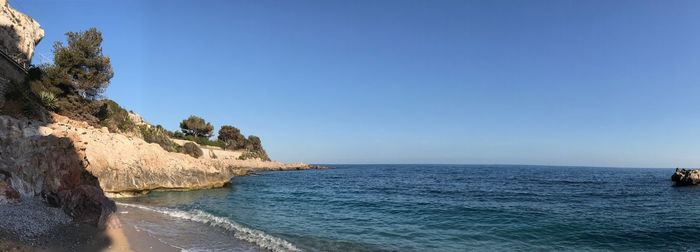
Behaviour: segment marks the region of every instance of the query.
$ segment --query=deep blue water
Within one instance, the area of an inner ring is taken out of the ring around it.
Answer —
[[[674,169],[654,169],[470,165],[332,165],[333,169],[265,173],[233,179],[231,188],[186,192],[156,192],[144,197],[122,201],[165,211],[176,217],[213,225],[219,238],[242,239],[253,251],[263,247],[275,250],[334,251],[381,251],[562,250],[675,251],[700,250],[700,187],[672,187],[670,179]],[[206,247],[206,241],[198,249],[225,249],[220,246]]]

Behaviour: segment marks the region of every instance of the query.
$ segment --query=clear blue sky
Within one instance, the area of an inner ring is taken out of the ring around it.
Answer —
[[[181,120],[192,114],[201,115],[215,125],[234,124],[246,134],[258,134],[274,160],[320,163],[489,163],[653,167],[700,166],[700,1],[408,1],[84,1],[10,0],[12,5],[37,19],[47,32],[37,51],[51,60],[51,42],[64,39],[64,32],[96,27],[104,33],[103,52],[111,57],[116,74],[106,94],[124,106],[143,115],[148,121],[175,130]],[[34,63],[42,61],[37,54]]]

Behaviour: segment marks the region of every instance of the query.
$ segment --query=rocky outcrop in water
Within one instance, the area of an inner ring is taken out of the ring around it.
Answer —
[[[36,21],[30,17],[12,8],[9,4],[7,0],[0,0],[0,49],[16,61],[21,64],[25,65],[29,63],[33,55],[35,46],[40,42],[44,35],[44,31]]]
[[[675,185],[677,186],[681,186],[696,185],[700,184],[700,170],[691,170],[681,169],[677,168],[675,172],[672,176],[671,178]]]

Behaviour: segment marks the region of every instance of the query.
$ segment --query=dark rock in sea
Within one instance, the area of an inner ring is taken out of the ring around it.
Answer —
[[[675,172],[672,176],[671,178],[674,183],[675,186],[684,186],[695,185],[700,184],[700,170],[691,170],[681,169],[677,168]]]

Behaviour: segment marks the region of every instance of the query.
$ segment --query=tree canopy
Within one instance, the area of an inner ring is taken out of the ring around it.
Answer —
[[[60,79],[77,92],[84,97],[93,99],[102,93],[107,87],[114,74],[109,57],[103,55],[101,45],[103,40],[102,33],[95,28],[91,28],[81,32],[70,32],[66,33],[67,39],[67,47],[61,42],[54,42],[54,67],[53,71],[60,73]]]
[[[227,149],[239,149],[245,147],[246,139],[244,135],[242,135],[239,129],[233,126],[225,125],[220,128],[217,139],[224,142]]]
[[[188,118],[184,120],[180,123],[180,127],[183,133],[187,135],[198,137],[203,137],[207,138],[211,137],[213,130],[213,126],[202,118],[197,116],[192,115]]]

